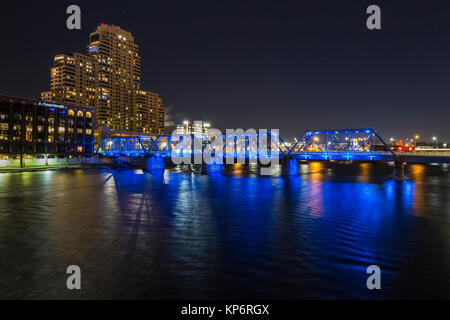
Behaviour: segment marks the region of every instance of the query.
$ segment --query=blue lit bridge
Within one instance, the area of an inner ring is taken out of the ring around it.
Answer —
[[[101,140],[97,152],[101,156],[117,158],[145,158],[147,167],[164,167],[163,159],[176,156],[188,162],[202,164],[202,158],[205,154],[214,157],[223,157],[223,163],[249,163],[273,159],[281,160],[284,173],[289,174],[298,172],[298,160],[329,161],[382,161],[395,163],[394,178],[399,181],[403,181],[403,165],[410,159],[414,158],[414,163],[445,162],[450,162],[450,156],[428,158],[427,156],[400,155],[394,152],[384,140],[372,129],[355,129],[333,130],[307,131],[297,139],[293,146],[289,147],[275,131],[261,132],[237,132],[230,134],[222,134],[211,138],[204,135],[159,135],[106,137]]]
[[[289,148],[282,138],[272,132],[262,133],[247,133],[223,134],[212,140],[204,135],[191,135],[171,136],[167,135],[115,137],[103,138],[96,153],[106,156],[129,156],[134,157],[154,155],[164,157],[169,157],[177,153],[184,155],[198,153],[213,152],[222,154],[226,157],[244,158],[263,157],[271,156],[275,152],[280,158],[290,156],[300,159],[323,160],[394,160],[397,156],[373,129],[363,129],[359,130],[307,131],[297,139],[293,147]],[[196,138],[199,143],[195,144]]]

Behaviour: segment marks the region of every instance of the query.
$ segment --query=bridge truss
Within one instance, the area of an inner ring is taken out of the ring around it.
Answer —
[[[241,133],[223,134],[210,138],[204,135],[157,135],[117,137],[110,137],[102,139],[96,153],[106,156],[123,156],[136,157],[150,155],[165,157],[176,155],[184,156],[207,152],[222,155],[227,158],[264,158],[276,156],[281,157],[288,156],[292,158],[310,160],[376,160],[391,161],[399,158],[374,130],[370,129],[351,129],[339,130],[307,131],[297,139],[293,147],[289,148],[276,131],[271,131],[256,133]]]
[[[292,156],[299,159],[324,160],[395,160],[397,156],[381,137],[372,129],[353,129],[337,130],[315,131],[306,131],[303,135],[299,137],[289,153]]]
[[[169,157],[175,154],[182,156],[189,154],[201,153],[208,152],[214,154],[221,154],[225,157],[253,158],[266,157],[270,157],[274,154],[279,155],[289,155],[289,149],[278,133],[269,131],[261,133],[243,133],[223,134],[210,138],[205,135],[168,135],[116,137],[108,137],[102,139],[96,153],[106,156],[130,156],[135,157],[149,155],[154,155],[164,157]]]

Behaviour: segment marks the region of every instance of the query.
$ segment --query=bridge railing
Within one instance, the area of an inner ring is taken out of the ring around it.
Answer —
[[[284,155],[289,153],[289,149],[281,137],[275,132],[268,131],[263,133],[247,133],[223,134],[206,144],[204,151],[209,152],[222,153],[228,155],[235,154],[239,157],[248,157],[268,155],[274,152]]]
[[[140,155],[145,153],[143,144],[139,137],[113,137],[109,138],[103,138],[101,141],[97,150],[97,153],[112,155],[122,154],[125,155]]]
[[[444,157],[450,157],[450,151],[404,151],[400,152],[396,152],[400,155],[405,156],[425,156]]]

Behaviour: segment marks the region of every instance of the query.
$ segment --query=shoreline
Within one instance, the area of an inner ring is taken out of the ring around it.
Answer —
[[[69,165],[71,164],[67,165],[57,165],[41,166],[18,168],[20,167],[12,168],[0,168],[0,173],[9,173],[32,172],[47,171],[64,170],[80,169],[99,168],[103,166],[100,164],[84,164],[86,165],[78,164]]]

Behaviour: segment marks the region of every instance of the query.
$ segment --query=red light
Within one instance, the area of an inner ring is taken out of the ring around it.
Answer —
[[[104,23],[102,23],[99,25],[103,27],[104,25]]]

